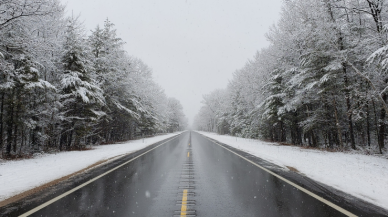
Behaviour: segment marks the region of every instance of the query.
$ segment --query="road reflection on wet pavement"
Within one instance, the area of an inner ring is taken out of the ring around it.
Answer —
[[[172,216],[309,216],[347,216],[342,213],[261,169],[233,153],[212,142],[198,133],[192,132],[187,132],[149,152],[120,168],[106,175],[36,212],[31,216]],[[356,211],[355,215],[365,215],[362,210]]]

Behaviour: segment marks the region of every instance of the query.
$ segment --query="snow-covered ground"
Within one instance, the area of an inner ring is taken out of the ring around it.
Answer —
[[[239,138],[223,135],[219,135],[212,133],[198,132],[208,137],[261,158],[285,168],[289,166],[293,167],[303,174],[317,181],[333,187],[339,190],[360,198],[382,207],[388,210],[388,160],[382,157],[367,155],[350,153],[321,151],[290,146],[281,146],[276,144],[254,140]]]
[[[11,161],[0,161],[0,202],[15,195],[42,185],[51,181],[58,179],[86,168],[100,161],[136,151],[157,142],[174,136],[180,134],[179,132],[143,139],[130,141],[125,143],[106,145],[94,146],[92,150],[84,151],[78,151],[62,152],[55,154],[44,154],[31,159]]]

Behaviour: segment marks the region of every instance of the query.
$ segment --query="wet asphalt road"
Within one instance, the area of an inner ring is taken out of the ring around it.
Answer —
[[[154,149],[129,163],[34,213],[30,216],[182,216],[231,216],[345,216],[345,215],[261,169],[195,132],[186,132],[172,140]],[[327,195],[328,200],[332,198],[336,204],[359,216],[384,216],[384,214],[366,209],[347,200],[333,196]],[[301,185],[318,194],[331,194],[326,191],[304,183],[303,179],[298,181],[298,175],[289,176]],[[18,213],[23,213],[31,209],[31,205],[24,208],[18,209]],[[260,163],[260,159],[254,158]],[[38,203],[46,202],[43,200]]]

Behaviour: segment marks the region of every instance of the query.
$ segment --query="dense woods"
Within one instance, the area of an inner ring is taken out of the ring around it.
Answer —
[[[110,143],[158,133],[182,130],[187,124],[180,102],[173,98],[168,98],[161,87],[153,81],[151,69],[139,59],[129,56],[123,48],[124,41],[117,36],[114,24],[107,19],[103,24],[90,31],[86,31],[76,17],[65,17],[64,8],[57,0],[0,0],[0,148],[2,158],[44,151],[78,149],[90,144]]]
[[[235,72],[226,89],[217,90],[203,97],[203,105],[195,120],[196,129],[246,137],[313,147],[325,147],[339,149],[355,149],[359,147],[366,147],[370,150],[381,153],[386,150],[387,119],[388,73],[388,10],[384,0],[288,0],[283,3],[280,21],[266,34],[270,45],[260,51],[240,69]]]

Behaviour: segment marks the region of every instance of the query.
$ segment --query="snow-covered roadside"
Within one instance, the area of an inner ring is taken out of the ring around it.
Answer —
[[[138,140],[134,140],[124,143],[108,145],[94,146],[92,150],[84,151],[61,152],[56,154],[44,154],[38,157],[31,159],[12,161],[0,161],[0,202],[15,195],[42,185],[49,182],[81,170],[100,161],[136,151],[160,141],[174,136],[180,134],[179,132],[147,138]]]
[[[288,166],[295,167],[298,171],[315,180],[362,199],[384,208],[388,210],[388,159],[376,156],[349,153],[335,152],[330,152],[307,149],[291,146],[282,146],[272,143],[233,137],[224,135],[219,135],[212,133],[202,132],[198,132],[208,137],[261,158],[285,168]]]

